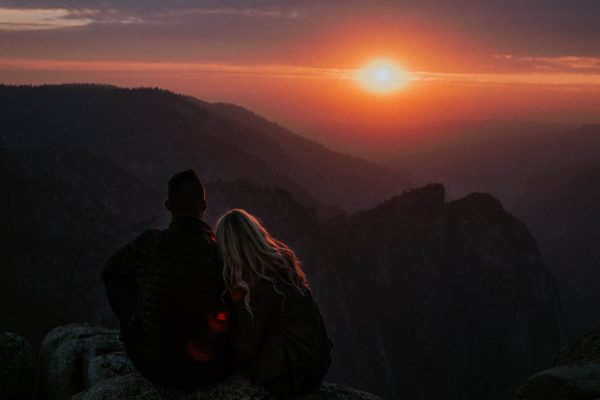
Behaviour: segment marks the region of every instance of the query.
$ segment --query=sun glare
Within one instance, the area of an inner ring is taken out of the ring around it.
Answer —
[[[395,63],[390,60],[384,60],[382,59],[373,61],[361,69],[356,72],[355,79],[362,88],[371,92],[382,94],[388,94],[396,92],[405,87],[409,79],[409,74]]]

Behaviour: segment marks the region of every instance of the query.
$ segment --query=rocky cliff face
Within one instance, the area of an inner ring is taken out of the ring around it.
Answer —
[[[561,329],[556,285],[538,251],[535,241],[525,226],[505,211],[497,200],[490,195],[474,194],[456,201],[445,202],[443,185],[432,185],[406,193],[375,208],[329,224],[320,254],[325,257],[323,269],[329,271],[330,290],[321,291],[321,305],[334,323],[332,327],[339,360],[337,374],[348,377],[361,386],[369,379],[395,391],[385,393],[389,398],[415,399],[436,398],[443,386],[444,399],[505,399],[513,396],[518,385],[527,375],[547,362],[560,343]],[[359,371],[348,367],[358,358],[369,368]]]

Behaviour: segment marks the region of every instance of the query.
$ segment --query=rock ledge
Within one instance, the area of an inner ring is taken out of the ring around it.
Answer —
[[[267,398],[267,394],[263,389],[252,384],[246,379],[240,376],[233,376],[214,386],[192,391],[173,390],[161,387],[146,380],[134,369],[126,355],[118,338],[118,331],[88,324],[71,324],[58,327],[51,331],[42,342],[39,359],[40,381],[41,390],[47,400],[156,400],[205,400],[212,399],[235,400],[250,400]],[[333,400],[377,400],[377,396],[340,385],[324,382],[319,393],[294,398],[298,400],[328,399]]]

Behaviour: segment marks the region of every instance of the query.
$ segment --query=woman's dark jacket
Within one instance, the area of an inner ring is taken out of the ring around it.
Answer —
[[[310,290],[306,289],[303,295],[290,285],[278,284],[277,288],[283,295],[276,292],[272,283],[266,280],[259,280],[250,290],[250,305],[252,314],[247,310],[243,299],[233,302],[233,308],[236,324],[232,335],[234,348],[238,355],[241,369],[246,371],[247,375],[257,383],[264,383],[275,378],[287,370],[294,368],[319,367],[329,367],[331,342],[327,335],[323,320],[317,305],[312,296]]]

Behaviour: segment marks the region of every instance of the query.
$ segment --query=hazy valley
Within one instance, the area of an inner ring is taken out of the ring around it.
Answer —
[[[599,127],[595,126],[577,128],[504,123],[489,127],[449,126],[447,138],[386,146],[386,154],[373,150],[370,162],[335,152],[237,106],[207,103],[156,89],[122,89],[106,86],[68,85],[33,87],[0,86],[0,161],[3,274],[0,330],[16,331],[37,343],[50,328],[65,322],[88,321],[114,326],[99,277],[104,261],[117,247],[147,227],[169,223],[162,206],[167,178],[180,169],[195,168],[208,186],[208,223],[230,207],[247,208],[299,253],[334,340],[334,364],[327,379],[352,385],[390,398],[435,399],[443,392],[446,399],[507,399],[530,374],[544,367],[567,338],[599,326],[600,314],[594,305],[594,270],[600,260],[597,248],[600,217]],[[531,139],[516,142],[512,136],[531,128]]]

